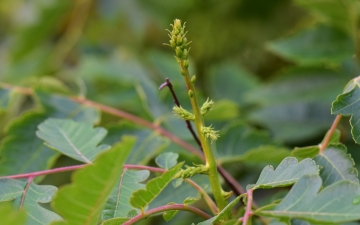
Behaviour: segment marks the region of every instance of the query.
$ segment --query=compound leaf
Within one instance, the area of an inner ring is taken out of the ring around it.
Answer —
[[[141,189],[133,193],[131,197],[130,198],[130,204],[134,207],[142,210],[156,198],[165,187],[169,184],[180,169],[183,164],[184,163],[179,163],[171,169],[162,174],[160,177],[157,177],[149,181],[146,185],[146,189]]]
[[[318,175],[319,171],[318,167],[312,159],[305,159],[300,162],[294,157],[287,157],[281,162],[275,170],[271,165],[267,166],[263,169],[257,182],[253,185],[250,185],[246,188],[248,189],[269,188],[287,186],[292,184],[299,180],[302,176],[307,174],[312,175]]]
[[[93,128],[93,125],[91,123],[81,122],[77,122],[67,119],[58,119],[50,118],[45,121],[38,126],[37,136],[45,141],[47,146],[53,148],[70,157],[83,162],[91,163],[97,155],[102,151],[110,147],[106,145],[97,146],[102,139],[106,136],[107,132],[104,128]]]
[[[93,164],[88,165],[74,174],[72,184],[59,190],[52,204],[53,208],[61,214],[66,221],[60,221],[53,224],[54,225],[93,225],[98,224],[103,206],[104,206],[122,172],[122,168],[131,149],[135,143],[135,139],[131,137],[125,137],[122,142],[112,147],[111,150],[104,152],[97,158]]]
[[[354,165],[355,165],[353,160],[349,154],[347,154],[347,150],[345,146],[339,144],[337,145],[331,145],[326,148],[326,150],[314,158],[315,162],[320,166],[320,175],[323,180],[323,186],[325,187],[334,183],[341,180],[349,180],[359,184],[359,181],[357,177],[358,173]]]
[[[124,169],[122,174],[105,205],[104,209],[102,213],[102,219],[107,220],[118,217],[127,218],[129,211],[136,209],[130,205],[129,200],[134,191],[144,188],[145,184],[140,183],[147,179],[149,175],[149,170],[144,170],[136,171]]]
[[[351,181],[345,180],[340,181],[326,187],[319,192],[322,185],[322,180],[319,175],[305,175],[294,185],[286,197],[272,210],[260,209],[254,213],[256,214],[277,217],[302,219],[322,224],[327,223],[338,223],[359,220],[360,218],[360,205],[358,200],[360,193],[360,189],[359,185]]]

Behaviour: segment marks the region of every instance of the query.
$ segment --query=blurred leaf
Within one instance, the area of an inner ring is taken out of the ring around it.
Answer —
[[[258,150],[263,146],[267,146],[268,149],[270,149],[272,145],[274,149],[278,145],[272,141],[266,131],[262,131],[252,128],[241,121],[236,121],[229,124],[223,128],[220,132],[220,137],[216,143],[216,147],[217,159],[220,161],[224,160],[225,161],[229,160],[230,158],[241,161],[242,160],[251,157],[258,152],[263,150]],[[284,156],[284,149],[279,148],[279,154]],[[250,153],[251,149],[254,152]],[[267,160],[267,159],[263,157],[261,158]]]
[[[102,212],[102,219],[107,220],[118,217],[126,218],[131,210],[136,208],[132,207],[129,201],[130,197],[133,193],[135,191],[139,189],[143,189],[145,186],[145,184],[140,183],[147,179],[149,175],[149,170],[144,170],[136,171],[124,169],[122,174],[108,199]]]
[[[63,19],[66,12],[69,8],[70,2],[66,0],[64,1],[55,1],[45,6],[45,3],[41,11],[39,17],[36,23],[22,30],[18,33],[17,38],[13,45],[14,49],[12,53],[12,57],[14,61],[20,60],[27,54],[34,49],[40,46],[45,43],[49,40],[49,36],[53,35],[54,31],[60,27],[57,24]]]
[[[322,21],[329,22],[334,25],[350,33],[351,35],[352,29],[351,24],[355,23],[353,20],[359,15],[360,11],[359,5],[353,0],[315,0],[311,1],[303,0],[295,0],[296,3],[301,6],[310,11]]]
[[[11,89],[8,89],[0,88],[0,110],[6,109],[9,103],[11,95]]]
[[[103,221],[102,225],[121,225],[130,219],[128,218],[114,218],[112,219],[108,219],[110,220]]]
[[[211,68],[208,79],[209,79],[209,88],[215,100],[225,98],[233,101],[239,104],[244,104],[244,99],[243,98],[244,94],[253,89],[258,85],[258,81],[253,75],[246,71],[238,65],[230,62],[226,62]]]
[[[351,89],[347,92],[339,95],[333,103],[331,110],[331,113],[337,115],[351,116],[350,119],[350,123],[352,128],[351,131],[353,138],[355,142],[360,143],[360,127],[358,123],[360,116],[358,108],[360,105],[359,101],[358,101],[360,97],[360,90],[359,85],[357,79],[353,79],[354,85],[352,89]]]
[[[216,101],[212,108],[205,116],[206,120],[211,121],[227,121],[235,119],[239,117],[239,111],[238,107],[236,103],[232,101],[224,99],[225,100],[220,100]]]
[[[130,198],[130,202],[133,207],[144,210],[143,209],[150,203],[154,200],[167,185],[171,182],[174,177],[178,172],[183,164],[184,163],[180,163],[176,165],[176,166],[162,174],[160,177],[157,177],[149,181],[146,185],[146,189],[141,189],[133,193],[131,197]]]
[[[155,161],[158,166],[167,170],[171,168],[177,164],[177,160],[179,155],[176,153],[169,152],[167,153],[163,153],[156,157]]]
[[[233,156],[223,157],[217,160],[220,164],[227,163],[241,162],[246,163],[255,163],[259,164],[268,163],[280,163],[285,157],[290,156],[290,152],[288,149],[271,145],[263,145],[256,148],[252,148],[242,155],[238,156]]]
[[[70,224],[68,225],[83,224],[98,224],[102,209],[115,186],[122,172],[122,168],[131,149],[135,142],[135,139],[131,137],[125,137],[122,142],[116,145],[109,150],[100,154],[94,162],[93,164],[88,165],[74,174],[72,184],[59,190],[52,203],[53,208],[57,211],[64,217],[65,221],[53,223],[53,225]]]
[[[33,172],[47,169],[51,167],[55,159],[59,154],[43,145],[43,141],[37,137],[35,133],[38,125],[46,119],[47,115],[43,113],[28,112],[15,120],[10,124],[6,132],[7,136],[2,140],[0,150],[1,154],[0,175],[9,175]]]
[[[46,120],[38,126],[37,136],[45,141],[47,146],[51,148],[55,149],[64,154],[70,157],[82,162],[91,163],[98,154],[102,151],[110,147],[106,145],[102,145],[98,146],[99,142],[106,136],[107,132],[104,128],[93,128],[93,125],[91,123],[79,122],[75,122],[71,120],[67,119],[55,119],[51,118]]]
[[[0,209],[0,217],[2,221],[3,224],[25,225],[26,219],[26,214],[22,209],[20,212],[8,206],[1,206]]]
[[[329,145],[324,152],[315,157],[314,160],[320,167],[320,175],[323,180],[323,186],[325,187],[330,185],[341,180],[349,180],[359,184],[359,181],[357,177],[358,173],[355,167],[354,168],[355,163],[350,154],[347,154],[347,150],[345,146],[340,144],[335,145]]]
[[[246,96],[247,102],[256,103],[263,105],[268,105],[288,103],[299,102],[311,102],[318,101],[330,103],[335,98],[337,93],[342,92],[344,85],[348,82],[348,78],[343,76],[345,73],[323,68],[295,67],[286,70],[280,73],[269,82],[253,90]]]
[[[37,185],[32,183],[27,191],[24,202],[23,207],[28,215],[27,225],[39,225],[48,224],[56,220],[60,220],[61,218],[60,216],[53,212],[40,206],[38,203],[49,203],[52,199],[57,190],[56,186],[44,185]],[[14,199],[14,204],[16,208],[19,208],[20,204],[22,200],[22,195]],[[26,182],[23,182],[25,187]]]
[[[352,38],[346,33],[341,30],[327,26],[319,25],[318,26],[304,30],[290,37],[280,40],[272,42],[268,45],[269,50],[297,63],[311,65],[320,64],[325,62],[330,63],[340,63],[344,60],[352,56],[355,48]]]
[[[198,223],[197,225],[210,225],[215,224],[215,223],[220,221],[226,214],[230,213],[230,211],[237,203],[243,196],[239,196],[232,201],[220,212],[216,216],[211,218],[211,219]]]
[[[316,175],[305,175],[294,185],[285,199],[272,210],[259,210],[255,212],[255,214],[269,216],[288,218],[296,218],[318,223],[338,223],[359,220],[360,218],[360,205],[353,201],[360,195],[360,190],[359,185],[347,180],[340,181],[326,187],[319,192],[322,182],[320,176]]]
[[[306,158],[314,158],[317,154],[318,156],[319,150],[319,146],[317,145],[313,146],[299,147],[295,147],[293,151],[291,151],[291,156],[295,157],[299,160],[302,160]]]
[[[318,167],[313,160],[309,159],[305,159],[300,162],[294,157],[287,157],[281,162],[275,170],[274,170],[273,166],[266,166],[261,173],[259,178],[255,185],[247,185],[247,189],[270,188],[287,186],[292,184],[299,180],[302,176],[307,175],[318,175],[319,171]]]
[[[46,110],[47,112],[51,113],[51,117],[62,118],[70,118],[76,121],[81,122],[89,122],[96,125],[100,120],[100,115],[99,110],[86,106],[87,105],[77,103],[71,100],[67,97],[64,97],[48,93],[41,91],[36,91],[36,96],[40,103]]]

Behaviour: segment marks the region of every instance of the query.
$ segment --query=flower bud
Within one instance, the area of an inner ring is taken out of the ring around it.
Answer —
[[[175,30],[179,30],[180,32],[181,28],[181,21],[182,20],[176,19],[175,18],[173,26]]]
[[[186,59],[188,58],[188,53],[190,52],[186,49],[184,49],[183,54],[183,58]]]
[[[177,47],[176,46],[175,40],[171,39],[170,42],[170,46],[173,48]]]
[[[195,83],[196,79],[196,76],[194,74],[191,78],[191,82],[194,83]]]
[[[183,64],[186,69],[189,67],[189,59],[188,61],[187,59],[183,61]]]
[[[177,35],[176,43],[177,45],[181,45],[183,40],[181,36],[182,35]]]
[[[175,52],[177,57],[181,59],[183,56],[183,52],[180,47],[176,47]]]

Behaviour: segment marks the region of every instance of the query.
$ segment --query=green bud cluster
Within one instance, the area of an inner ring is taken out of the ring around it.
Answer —
[[[178,117],[183,119],[186,120],[194,120],[195,118],[195,116],[191,113],[186,110],[180,106],[181,107],[175,106],[174,105],[173,110],[174,114],[178,116]]]
[[[200,165],[198,166],[193,167],[185,166],[187,167],[185,170],[181,170],[177,176],[179,178],[185,179],[188,178],[192,177],[198,174],[207,174],[208,172],[208,167],[207,167],[204,165]]]
[[[182,65],[186,70],[189,66],[189,62],[188,57],[190,49],[191,48],[187,48],[187,47],[191,42],[188,41],[186,37],[187,32],[185,32],[185,24],[186,23],[182,24],[180,19],[175,19],[173,24],[171,24],[172,28],[172,31],[168,30],[169,34],[170,40],[168,45],[172,47],[175,50],[176,58],[179,64],[182,60]],[[180,72],[184,75],[182,71]]]
[[[204,102],[200,110],[201,114],[204,115],[209,111],[211,110],[212,106],[214,103],[211,99],[210,101],[209,98],[208,98],[205,103]]]
[[[210,138],[212,142],[213,141],[216,141],[219,136],[218,132],[220,131],[214,130],[215,129],[210,126],[208,127],[203,126],[201,129],[202,134],[207,138]]]

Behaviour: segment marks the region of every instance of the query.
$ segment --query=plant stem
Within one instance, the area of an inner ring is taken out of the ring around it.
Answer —
[[[253,214],[251,210],[253,199],[253,190],[251,189],[247,191],[247,203],[244,216],[243,215],[243,220],[241,221],[243,221],[242,225],[247,225],[248,222],[252,215]]]
[[[15,175],[6,176],[0,177],[0,179],[6,178],[11,179],[16,179],[34,177],[51,174],[69,171],[76,170],[84,167],[90,164],[82,164],[80,165],[70,166],[57,168],[53,169],[35,172],[28,173]],[[166,171],[162,168],[158,168],[149,166],[138,165],[126,164],[122,167],[124,168],[138,170],[148,170],[152,172],[158,172],[162,173]]]
[[[218,214],[218,210],[216,205],[210,197],[203,188],[198,185],[198,184],[193,181],[189,179],[185,179],[185,181],[195,188],[201,195],[204,199],[207,204],[214,215]]]
[[[319,154],[321,154],[326,148],[331,138],[331,137],[335,131],[337,127],[337,126],[340,121],[342,117],[342,115],[337,115],[330,129],[327,133],[325,137],[323,142],[320,144],[319,149]]]
[[[95,102],[79,97],[67,97],[71,100],[90,107],[98,109],[103,112],[128,120],[140,125],[148,128],[157,132],[161,135],[169,139],[186,150],[197,156],[202,160],[205,160],[204,156],[201,151],[200,151],[193,146],[182,140],[170,132],[157,125],[131,114],[124,111]],[[218,165],[219,172],[223,177],[226,182],[231,186],[234,192],[238,195],[245,193],[244,189],[238,183],[225,169]],[[33,95],[33,90],[29,88],[14,86],[0,82],[0,86],[4,88],[11,89],[19,93],[29,95]]]
[[[202,114],[201,115],[199,104],[197,99],[196,92],[194,85],[191,80],[188,69],[184,67],[184,61],[180,59],[181,70],[185,72],[184,76],[186,84],[188,91],[193,93],[189,95],[195,118],[194,120],[196,129],[199,135],[200,140],[201,144],[206,160],[206,165],[209,169],[208,174],[209,179],[213,194],[218,207],[220,212],[224,208],[225,208],[227,204],[227,200],[223,196],[224,191],[222,189],[218,174],[216,162],[210,147],[210,143],[202,133],[202,127],[205,127],[204,122]]]
[[[173,88],[173,86],[169,79],[170,78],[166,78],[165,84],[164,82],[159,88],[160,89],[164,88],[166,86],[168,87],[171,93],[174,100],[174,103],[179,107],[181,106],[179,101]],[[185,120],[187,128],[188,128],[194,139],[196,141],[202,151],[202,148],[201,143],[194,130],[189,120]]]
[[[41,171],[22,174],[0,177],[0,179],[5,179],[3,178],[12,179],[28,178],[28,184],[24,191],[23,200],[29,185],[35,177],[45,175],[63,172],[75,170],[80,169],[90,164],[82,164],[80,165],[70,166],[58,168],[47,170]],[[217,208],[215,204],[205,190],[195,182],[189,179],[185,179],[185,183],[186,182],[192,186],[201,194],[205,201],[208,205],[211,211],[215,214],[217,214]],[[152,172],[156,172],[163,173],[167,170],[160,168],[148,166],[130,164],[126,164],[122,167],[125,169],[142,170],[148,170]]]
[[[19,208],[21,209],[23,207],[25,200],[26,195],[29,188],[34,178],[35,177],[31,176],[29,178],[28,176],[28,181],[23,193],[21,203]]]
[[[190,206],[182,204],[174,204],[170,205],[167,205],[154,208],[143,213],[141,213],[122,224],[125,225],[130,225],[135,224],[135,223],[147,218],[148,217],[155,214],[167,211],[176,210],[187,211],[196,214],[205,219],[209,219],[212,217],[211,216],[197,208]]]

